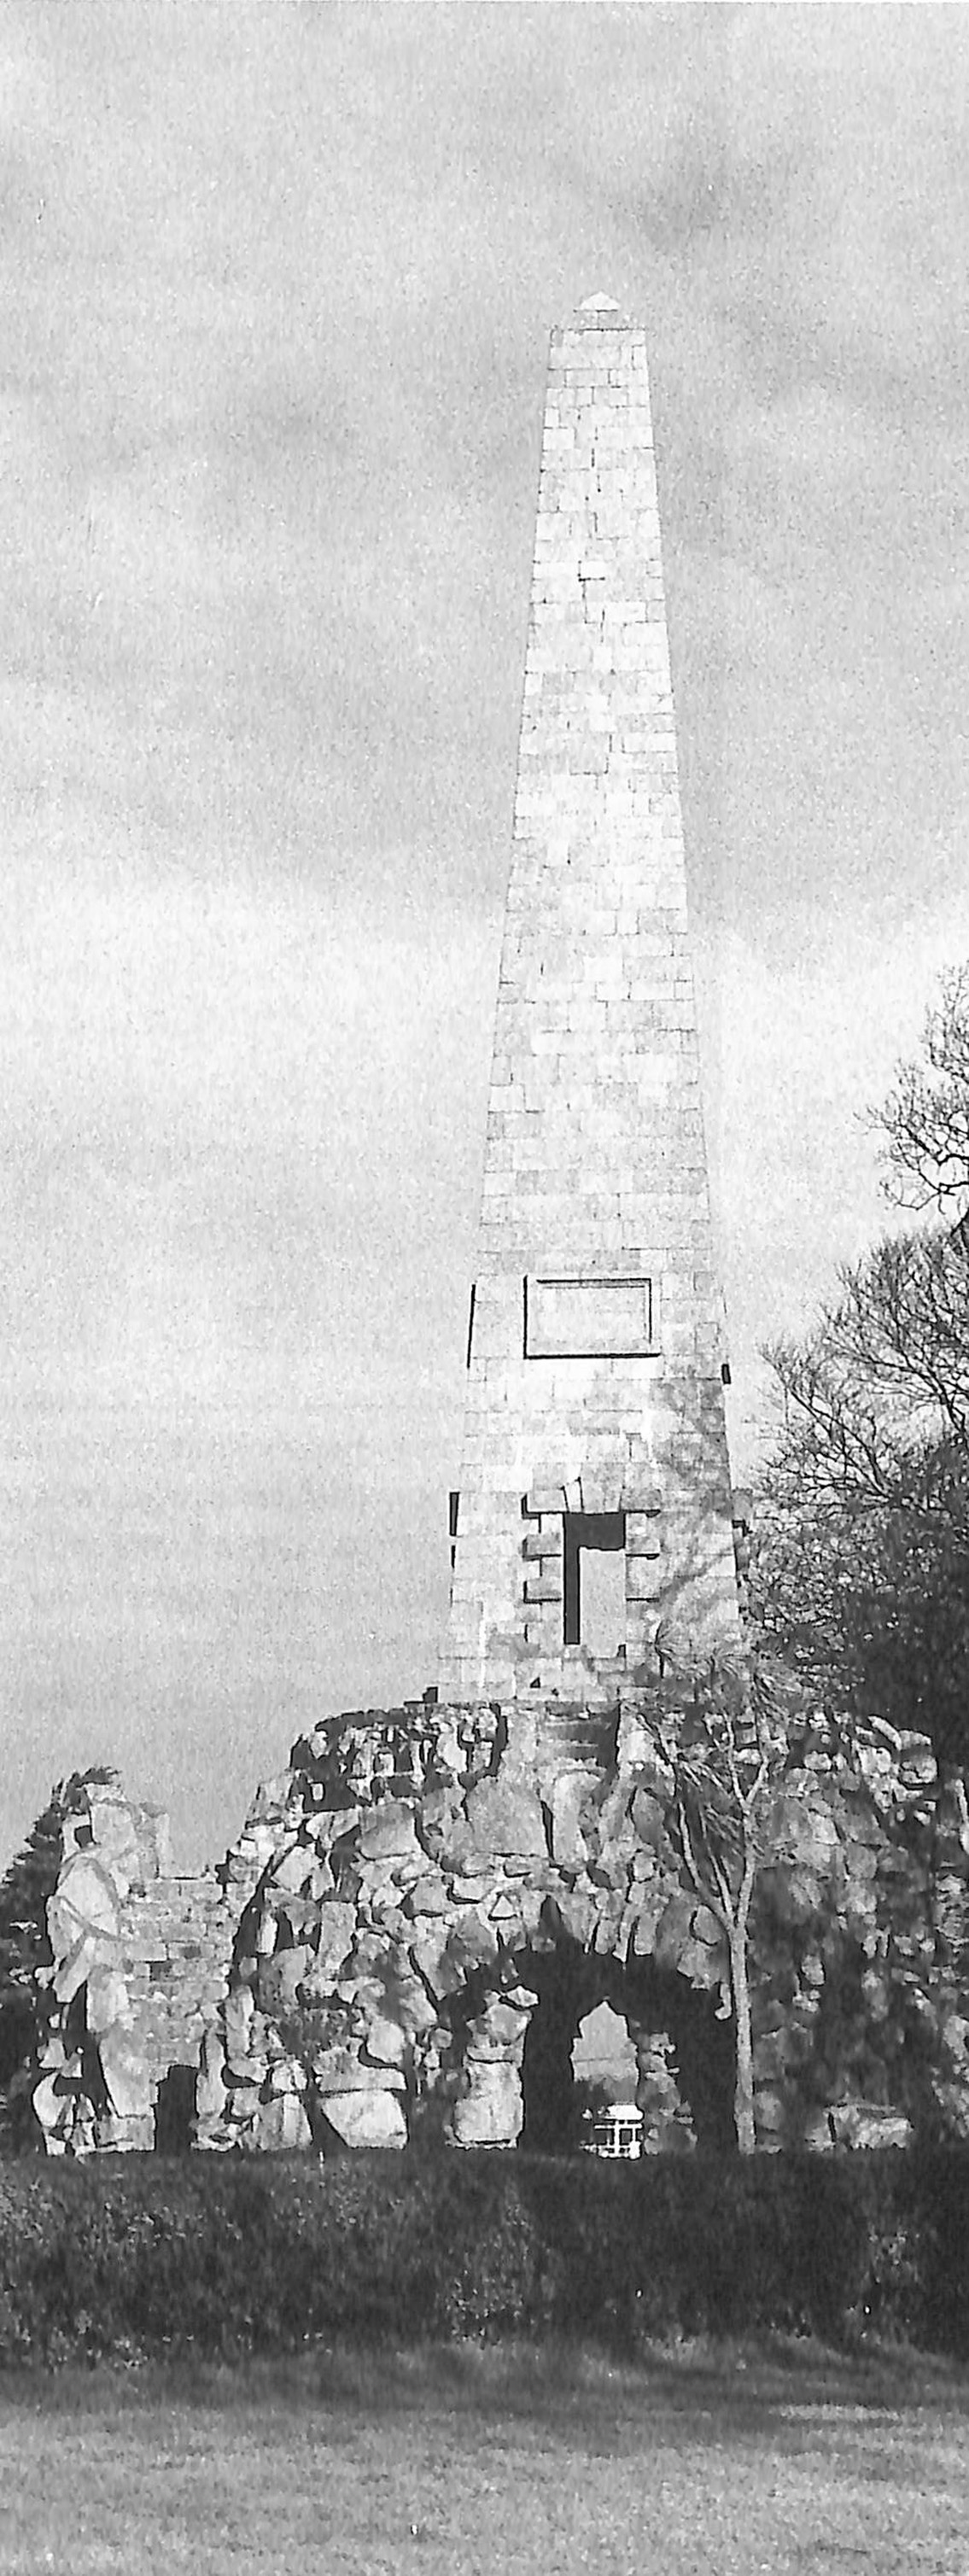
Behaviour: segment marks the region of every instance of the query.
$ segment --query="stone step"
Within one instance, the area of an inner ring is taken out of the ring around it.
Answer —
[[[575,1763],[597,1768],[606,1768],[614,1761],[618,1723],[618,1708],[614,1706],[601,1712],[584,1706],[556,1708],[546,1705],[540,1720],[538,1751],[540,1766],[550,1762],[557,1767]]]

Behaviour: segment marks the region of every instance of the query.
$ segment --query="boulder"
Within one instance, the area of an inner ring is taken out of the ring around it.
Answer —
[[[259,2105],[254,2121],[254,2143],[259,2150],[273,2152],[305,2148],[311,2144],[311,2130],[308,2117],[301,2101],[294,2092],[276,2095]]]
[[[327,2126],[344,2146],[352,2148],[403,2148],[408,2140],[406,2122],[399,2095],[388,2090],[374,2089],[364,2092],[358,2090],[328,2093],[325,2099],[324,2116]]]
[[[148,2063],[125,2028],[117,2025],[101,2033],[98,2043],[98,2055],[110,2109],[121,2119],[147,2119],[153,2114],[154,2088]]]
[[[352,1950],[357,1924],[357,1914],[354,1904],[330,1898],[321,1905],[318,1944],[311,1974],[311,1983],[317,1988],[325,1981],[333,1981]]]
[[[201,2046],[199,2068],[196,2078],[196,2115],[199,2120],[208,2120],[221,2117],[225,2107],[226,2096],[223,2075],[225,2052],[221,2039],[215,2031],[209,2030],[204,2035]]]
[[[472,1848],[482,1856],[509,1854],[547,1861],[548,1851],[542,1807],[536,1791],[523,1780],[486,1780],[479,1782],[469,1793],[465,1806]]]
[[[446,1961],[457,1982],[462,1984],[475,1968],[495,1963],[498,1953],[498,1944],[495,1931],[488,1917],[476,1909],[467,1909],[459,1918],[447,1941]]]
[[[529,2011],[517,2009],[498,1997],[489,2002],[485,2012],[471,2025],[466,2041],[466,2059],[469,2066],[478,2061],[519,2063],[529,2019]]]
[[[438,1874],[427,1873],[418,1878],[407,1894],[404,1905],[404,1912],[413,1919],[421,1915],[441,1915],[447,1912],[450,1901],[443,1878]]]
[[[424,2033],[434,2025],[436,2016],[423,1983],[418,1975],[399,1968],[387,1979],[384,1991],[386,2016],[392,2022],[398,2024],[405,2035],[411,2037]]]
[[[582,1869],[588,1856],[586,1843],[579,1824],[579,1816],[586,1784],[581,1774],[565,1772],[555,1780],[551,1794],[551,1828],[552,1856],[557,1865],[575,1871]]]
[[[447,1959],[448,1940],[449,1936],[447,1922],[432,1919],[430,1929],[414,1942],[411,1953],[413,1963],[430,1995],[439,2001],[457,1988],[461,1981],[459,1968]]]
[[[454,2105],[451,2118],[452,2133],[455,2144],[461,2147],[511,2147],[517,2142],[523,2119],[522,2091],[518,2072],[512,2064],[474,2060],[469,2067],[470,2086],[467,2094]]]
[[[631,1821],[637,1840],[651,1852],[662,1852],[666,1840],[666,1829],[664,1809],[660,1799],[644,1787],[638,1787],[633,1797],[631,1807]]]
[[[302,2093],[306,2090],[308,2079],[300,2060],[284,2056],[274,2064],[269,2079],[271,2089],[274,2094]]]
[[[248,1985],[237,1985],[226,1997],[223,2013],[226,2058],[232,2064],[245,2063],[249,2055],[255,2011],[253,1992]]]
[[[405,2032],[397,2023],[385,2017],[377,2016],[370,2022],[364,2045],[366,2058],[373,2063],[399,2067],[403,2063],[407,2044]]]
[[[402,1800],[386,1798],[365,1818],[359,1835],[359,1848],[363,1860],[376,1861],[420,1856],[415,1831],[413,1806]]]
[[[657,1924],[654,1942],[654,1954],[657,1967],[675,1970],[679,1968],[682,1954],[690,1939],[694,1900],[686,1896],[678,1895],[671,1898],[664,1907]]]
[[[288,2013],[291,2009],[309,1968],[310,1954],[306,1945],[301,1943],[276,1953],[272,1962],[271,1987],[268,1979],[264,1999],[268,2009]]]
[[[648,1886],[642,1890],[637,1882],[635,1898],[635,1919],[632,1935],[632,1949],[637,1959],[654,1957],[658,1924],[665,1909],[665,1891],[663,1887]]]
[[[318,1865],[316,1853],[312,1845],[297,1841],[273,1866],[271,1886],[284,1892],[296,1894],[308,1886]]]

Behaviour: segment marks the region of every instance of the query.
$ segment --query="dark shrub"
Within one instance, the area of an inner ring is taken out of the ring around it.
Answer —
[[[969,2355],[969,2149],[940,2147],[930,2152],[644,2160],[640,2165],[449,2152],[429,2160],[369,2153],[321,2168],[307,2158],[143,2157],[0,2165],[0,2363],[193,2352],[206,2356],[294,2350],[312,2341],[564,2335],[632,2353],[646,2337],[783,2329],[848,2344],[868,2328],[956,2355]]]

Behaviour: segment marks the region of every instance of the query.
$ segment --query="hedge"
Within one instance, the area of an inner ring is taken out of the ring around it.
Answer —
[[[369,2153],[321,2167],[303,2157],[99,2158],[88,2164],[12,2162],[0,2165],[0,2364],[284,2352],[337,2339],[409,2342],[460,2336],[585,2339],[631,2354],[643,2339],[781,2329],[847,2345],[866,2329],[960,2357],[969,2357],[969,2149],[811,2156],[693,2157],[610,2166],[592,2159],[445,2153],[433,2160]]]

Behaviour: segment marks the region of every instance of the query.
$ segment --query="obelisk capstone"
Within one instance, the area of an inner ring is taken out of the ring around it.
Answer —
[[[701,1655],[738,1638],[738,1612],[722,1378],[721,1301],[714,1273],[645,335],[599,296],[551,336],[512,850],[497,1007],[459,1489],[452,1501],[452,1601],[438,1687],[449,1702],[515,1698],[534,1689],[580,1697],[656,1663],[656,1637]]]

